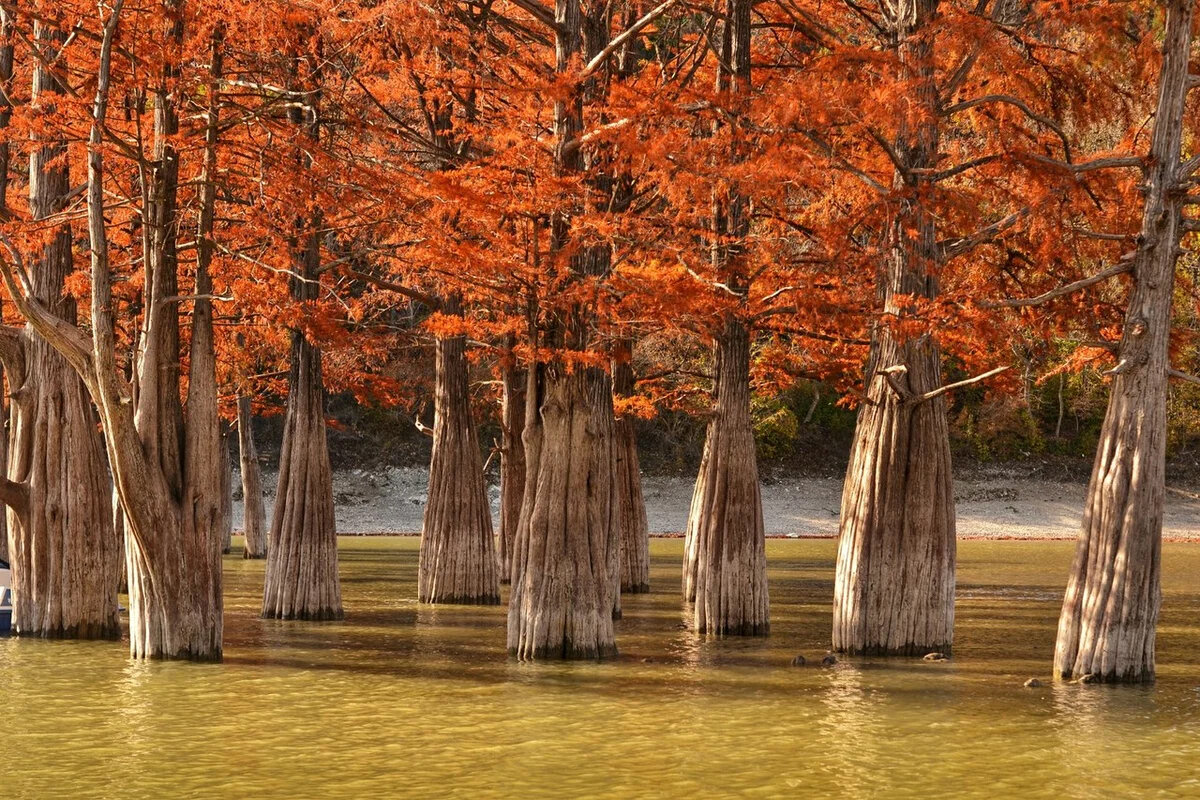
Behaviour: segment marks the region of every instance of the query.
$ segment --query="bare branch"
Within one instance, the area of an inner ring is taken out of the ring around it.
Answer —
[[[934,399],[956,389],[975,384],[1011,369],[1011,365],[1006,365],[967,379],[943,386],[939,388],[915,397],[910,401],[915,404],[922,403]]]
[[[1130,252],[1124,255],[1118,263],[1096,274],[1059,287],[1032,298],[1022,298],[1008,299],[997,302],[987,302],[979,304],[985,308],[1016,308],[1040,305],[1053,300],[1104,281],[1132,270],[1134,253]]]
[[[1200,385],[1200,378],[1173,368],[1168,368],[1168,376],[1191,383]]]
[[[580,80],[586,79],[596,72],[611,56],[631,39],[673,6],[678,0],[666,0],[636,21],[623,32],[612,39],[585,67],[580,76]]]

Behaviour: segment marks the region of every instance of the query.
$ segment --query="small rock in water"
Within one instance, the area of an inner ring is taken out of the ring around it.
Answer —
[[[806,658],[802,655],[796,655],[791,661],[791,666],[796,667],[802,667],[806,665]]]
[[[831,653],[827,653],[822,659],[821,664],[823,666],[830,666],[834,665],[838,663],[838,659],[835,655]]]
[[[948,660],[948,658],[944,653],[938,652],[930,652],[923,657],[923,660],[929,662],[943,662]]]
[[[1097,684],[1101,682],[1101,676],[1094,673],[1091,673],[1080,676],[1074,683],[1083,684]]]
[[[1045,685],[1042,681],[1036,678],[1031,678],[1024,682],[1023,686],[1026,688],[1039,688]]]

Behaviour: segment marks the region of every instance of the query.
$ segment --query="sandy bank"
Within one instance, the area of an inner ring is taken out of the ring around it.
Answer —
[[[1001,473],[993,475],[973,476],[956,482],[958,529],[962,538],[1072,539],[1077,535],[1086,487],[1083,483],[1054,481]],[[357,470],[335,473],[336,512],[339,531],[362,534],[413,533],[420,530],[424,506],[427,475],[423,468],[395,468],[379,472]],[[767,533],[776,536],[833,536],[837,533],[841,480],[829,478],[793,478],[763,484],[764,519]],[[656,534],[678,533],[684,529],[693,485],[687,477],[645,477],[644,488],[650,531]],[[1164,535],[1169,539],[1200,539],[1200,494],[1188,490],[1168,488]],[[274,495],[275,475],[263,475],[268,494]],[[235,503],[235,526],[241,528],[241,502]],[[491,495],[494,510],[498,507],[499,490],[493,485]],[[268,498],[268,514],[274,500]],[[235,486],[241,485],[235,474]]]

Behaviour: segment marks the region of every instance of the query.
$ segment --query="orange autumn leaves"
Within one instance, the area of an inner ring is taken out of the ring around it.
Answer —
[[[250,3],[205,1],[138,6],[122,26],[115,64],[108,197],[114,269],[134,276],[143,234],[127,209],[140,201],[144,160],[154,158],[152,87],[169,61],[180,69],[165,80],[181,104],[179,227],[194,230],[211,35],[218,20],[225,28],[214,267],[222,380],[231,391],[282,393],[287,327],[298,327],[325,348],[329,388],[392,403],[412,398],[397,373],[398,354],[432,336],[467,335],[482,362],[513,341],[518,358],[607,365],[618,340],[668,336],[704,343],[721,313],[733,311],[756,329],[756,373],[762,390],[784,386],[797,375],[831,380],[853,401],[873,325],[891,325],[905,337],[935,333],[946,352],[969,374],[998,365],[1013,338],[1058,336],[1101,340],[1113,318],[1112,285],[1024,312],[995,306],[1004,297],[1032,296],[1102,268],[1120,256],[1136,216],[1136,169],[1073,171],[1072,164],[1143,150],[1153,9],[1133,3],[1014,3],[1012,16],[996,16],[996,3],[942,2],[927,36],[935,96],[931,101],[877,25],[881,7],[819,0],[773,0],[756,5],[749,91],[736,97],[717,89],[713,36],[724,5],[679,2],[582,80],[585,58],[557,74],[549,8],[536,1],[450,2]],[[12,23],[26,37],[38,15],[78,32],[63,51],[72,92],[50,113],[25,107],[31,52],[17,46],[13,122],[4,134],[17,153],[47,125],[64,136],[80,177],[98,25],[90,5],[65,0]],[[879,307],[874,289],[892,222],[913,204],[937,222],[939,258],[928,269],[942,289],[936,302],[912,298],[898,316]],[[902,128],[934,116],[941,134],[936,174],[899,176],[895,146]],[[319,299],[298,305],[289,298],[294,248],[308,230],[319,210],[322,273]],[[702,382],[703,371],[647,363],[656,376],[628,406],[638,415]],[[537,337],[546,319],[582,306],[595,313],[600,335],[578,351]],[[585,127],[573,143],[584,169],[565,173],[556,168],[554,107],[580,102]],[[745,197],[752,223],[735,243],[713,233],[714,198]],[[595,246],[612,251],[612,273],[584,280],[570,276],[569,261]],[[590,37],[616,37],[651,5],[611,4]],[[736,246],[744,285],[729,287],[713,271],[713,247]],[[141,287],[132,280],[117,283],[125,335],[138,325]],[[36,246],[21,191],[10,191],[9,232]],[[166,53],[158,32],[181,13],[185,32],[182,52]],[[295,113],[316,119],[313,140],[296,133]],[[555,217],[570,222],[566,242],[553,243]],[[460,297],[462,316],[440,313],[438,303]],[[63,216],[81,222],[83,201],[77,194]],[[82,277],[69,286],[78,296],[87,290]],[[81,267],[86,260],[86,241],[75,247]]]

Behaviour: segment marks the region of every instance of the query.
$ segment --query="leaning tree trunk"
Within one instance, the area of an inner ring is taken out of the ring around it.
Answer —
[[[251,559],[265,558],[267,551],[267,531],[262,490],[261,470],[252,430],[252,413],[250,397],[239,397],[237,404],[240,470],[243,493],[243,524],[245,541],[244,558]]]
[[[626,413],[615,420],[614,441],[616,469],[614,481],[616,485],[618,502],[617,519],[620,541],[620,588],[623,592],[644,593],[649,591],[649,553],[648,526],[639,465],[634,420]],[[614,393],[619,397],[630,397],[635,387],[633,371],[628,359],[630,350],[626,344],[623,357],[613,362]]]
[[[834,589],[833,646],[838,652],[909,655],[950,650],[953,637],[955,569],[955,527],[948,423],[944,398],[923,396],[940,388],[940,350],[929,334],[901,341],[883,322],[873,332],[867,374],[866,401],[860,411],[842,499],[838,556]],[[934,215],[926,211],[928,175],[939,161],[938,91],[933,72],[934,17],[938,0],[904,0],[892,19],[894,43],[904,79],[913,87],[908,117],[902,119],[894,149],[907,168],[896,172],[897,209],[887,232],[888,256],[879,271],[878,296],[883,314],[902,319],[907,298],[936,299],[938,250]]]
[[[1146,185],[1146,202],[1133,271],[1134,281],[1108,406],[1087,495],[1082,529],[1060,617],[1054,661],[1056,678],[1088,677],[1107,682],[1142,682],[1154,680],[1156,625],[1161,602],[1160,557],[1165,481],[1166,408],[1169,346],[1175,262],[1178,257],[1185,193],[1179,184],[1187,178],[1180,165],[1193,9],[1192,0],[1168,0],[1163,62]]]
[[[594,659],[616,655],[613,619],[615,585],[612,558],[619,544],[612,516],[616,507],[612,426],[611,384],[603,370],[582,368],[569,372],[547,366],[539,426],[526,426],[526,452],[530,462],[527,484],[527,500],[517,538],[508,621],[508,651],[523,659]],[[536,402],[537,392],[531,390],[529,402]]]
[[[496,605],[500,602],[496,559],[490,508],[479,445],[470,405],[470,391],[465,336],[456,336],[436,339],[436,362],[435,416],[427,501],[422,530],[418,574],[418,595],[421,602]],[[450,301],[445,304],[450,313],[457,313],[457,303]]]
[[[516,367],[510,347],[502,365],[502,379],[503,391],[501,417],[500,505],[498,546],[501,582],[508,583],[511,577],[515,539],[525,493],[526,459],[523,437],[526,411],[525,394],[526,373]]]
[[[727,316],[715,345],[715,403],[708,426],[703,456],[690,510],[685,545],[684,582],[685,599],[694,602],[694,623],[696,631],[724,635],[766,635],[769,631],[769,607],[763,515],[750,410],[749,367],[750,346],[747,328],[733,316]]]
[[[120,634],[116,593],[121,556],[112,530],[110,478],[96,419],[83,382],[63,357],[28,325],[21,337],[23,357],[9,371],[11,394],[11,438],[7,469],[9,481],[25,486],[24,508],[8,512],[9,552],[13,576],[13,630],[18,633],[52,637],[115,638]],[[66,142],[54,138],[37,141],[30,160],[30,211],[35,222],[62,213],[70,193]],[[59,226],[32,265],[33,297],[59,318],[74,324],[76,316],[75,302],[63,296],[64,280],[73,270],[71,229],[65,224]],[[57,78],[41,62],[35,67],[32,105],[36,111],[49,110],[63,89]],[[49,33],[39,22],[36,37],[41,45],[57,49],[64,37],[59,33]]]

